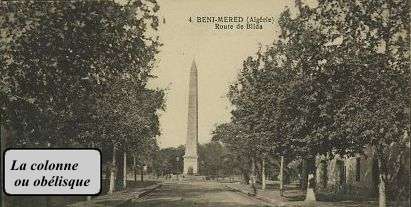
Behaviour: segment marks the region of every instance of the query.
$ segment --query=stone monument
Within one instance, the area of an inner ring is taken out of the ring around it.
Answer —
[[[190,73],[189,82],[188,108],[187,132],[184,160],[184,169],[183,174],[190,174],[194,175],[198,174],[198,155],[197,151],[198,143],[198,88],[197,73],[197,69],[195,61],[193,60]]]

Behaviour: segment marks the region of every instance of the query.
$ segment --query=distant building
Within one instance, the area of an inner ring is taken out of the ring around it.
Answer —
[[[341,158],[340,156],[336,156],[331,160],[330,160],[323,156],[317,156],[315,161],[316,169],[316,192],[323,192],[348,193],[357,194],[363,196],[370,196],[377,195],[378,191],[379,177],[379,172],[378,163],[373,148],[369,147],[364,151],[363,155],[346,158]],[[410,151],[409,140],[400,163],[402,170],[397,172],[400,179],[405,178],[406,182],[403,186],[408,185],[410,173],[410,159],[409,155]],[[394,163],[398,158],[398,152],[402,151],[396,149],[400,146],[392,145],[391,147],[392,156],[387,158],[389,163]],[[409,139],[407,134],[404,134],[405,139]]]
[[[349,192],[359,192],[368,195],[372,195],[376,193],[378,188],[378,167],[376,159],[375,160],[373,150],[367,149],[363,155],[344,159],[338,156],[331,160],[329,160],[324,157],[317,157],[316,162],[316,185],[317,191]]]

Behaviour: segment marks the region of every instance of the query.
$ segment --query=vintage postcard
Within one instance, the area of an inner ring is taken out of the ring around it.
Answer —
[[[410,2],[406,0],[235,0],[58,0],[0,1],[0,106],[1,144],[1,207],[182,207],[353,206],[363,207],[410,206]]]

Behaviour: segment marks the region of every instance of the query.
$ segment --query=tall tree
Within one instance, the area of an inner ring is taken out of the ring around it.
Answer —
[[[78,126],[88,124],[93,114],[97,98],[109,87],[121,77],[128,76],[143,87],[150,76],[150,72],[159,43],[155,37],[146,36],[146,32],[157,28],[157,18],[154,13],[158,10],[158,4],[134,1],[126,6],[110,1],[93,2],[85,1],[74,2],[10,2],[6,4],[8,9],[1,17],[2,39],[6,44],[1,47],[2,71],[1,97],[2,103],[1,112],[3,116],[20,133],[18,141],[43,142],[59,144],[78,135]]]
[[[251,146],[256,154],[267,152],[279,155],[288,155],[311,159],[318,155],[332,155],[349,156],[362,153],[365,147],[373,147],[380,164],[380,205],[385,207],[385,183],[392,177],[388,171],[394,149],[405,149],[409,142],[409,116],[408,81],[410,77],[409,68],[409,24],[408,1],[364,1],[358,0],[346,2],[331,0],[321,0],[315,8],[308,7],[301,1],[297,1],[298,14],[293,16],[287,8],[279,18],[280,35],[277,41],[265,51],[259,51],[256,55],[245,60],[236,83],[230,87],[229,97],[234,107],[232,125],[243,132],[242,139],[235,137],[237,145],[243,150],[249,151]],[[399,153],[399,161],[405,153]]]
[[[17,134],[15,144],[25,145],[46,144],[53,146],[65,146],[75,143],[88,147],[92,143],[111,143],[113,147],[112,165],[116,165],[115,152],[121,148],[147,147],[139,144],[152,139],[159,134],[157,110],[163,109],[164,97],[162,90],[147,89],[147,81],[153,77],[151,73],[160,44],[156,35],[158,24],[157,12],[159,7],[156,1],[131,1],[125,4],[109,1],[17,2],[8,2],[0,9],[7,9],[0,14],[1,43],[0,52],[0,68],[0,111],[3,124],[9,125]]]

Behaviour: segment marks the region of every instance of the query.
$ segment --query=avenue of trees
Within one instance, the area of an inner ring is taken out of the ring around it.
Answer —
[[[104,172],[110,176],[109,193],[114,192],[119,163],[117,158],[121,156],[124,167],[133,158],[134,170],[136,165],[143,166],[143,160],[152,157],[152,152],[159,151],[155,137],[160,134],[158,112],[165,108],[164,91],[160,89],[152,89],[147,86],[148,81],[152,78],[151,71],[154,65],[160,44],[157,36],[158,21],[157,14],[159,7],[155,0],[132,0],[120,5],[114,1],[15,1],[3,3],[0,8],[0,104],[2,140],[2,150],[6,147],[93,147],[103,149],[103,161],[110,169]],[[126,175],[127,167],[121,170]]]
[[[227,149],[217,142],[212,142],[204,144],[198,144],[198,160],[199,174],[212,178],[228,176],[236,174],[233,170],[232,165],[233,165],[232,160],[230,160],[228,156]],[[172,147],[161,149],[156,154],[153,160],[150,172],[151,171],[158,176],[163,176],[173,174],[181,174],[183,171],[185,148],[184,144],[177,147]]]
[[[280,32],[273,44],[259,50],[255,55],[246,58],[236,80],[229,88],[228,97],[233,106],[231,122],[217,125],[213,133],[213,142],[199,146],[199,168],[201,174],[212,177],[217,176],[241,175],[245,181],[254,185],[259,179],[265,187],[266,174],[277,175],[272,168],[278,168],[280,173],[288,170],[290,163],[301,160],[301,188],[306,188],[308,173],[315,173],[314,159],[320,155],[331,159],[335,156],[346,157],[361,155],[367,149],[372,149],[378,164],[379,180],[379,206],[386,207],[386,200],[404,196],[409,199],[409,173],[404,179],[403,159],[409,155],[410,113],[409,85],[410,73],[409,47],[410,43],[409,0],[354,0],[350,1],[318,0],[318,6],[309,7],[300,0],[296,0],[297,12],[283,11],[278,21]],[[159,149],[155,138],[160,134],[158,112],[165,109],[165,95],[163,90],[148,87],[160,45],[156,34],[159,22],[157,15],[159,6],[155,0],[131,0],[121,4],[114,1],[80,1],[14,1],[0,4],[0,105],[1,149],[8,147],[93,147],[103,149],[104,170],[108,183],[108,194],[120,187],[126,187],[127,166],[133,166],[135,180],[139,171],[143,176],[144,166],[148,165],[150,171],[158,175],[177,174],[182,172],[184,147]]]
[[[183,157],[185,152],[185,148],[184,145],[181,145],[177,147],[172,147],[161,149],[159,151],[154,158],[153,163],[152,169],[153,173],[157,175],[158,176],[163,176],[173,174],[181,174],[183,171]]]
[[[212,142],[198,145],[198,162],[199,174],[211,180],[221,178],[234,178],[242,175],[241,172],[240,167],[245,166],[240,164],[240,160],[227,150],[228,149],[219,142]],[[183,170],[185,147],[184,145],[179,145],[181,146],[164,148],[155,153],[152,162],[149,163],[149,171],[157,176],[164,176],[181,174]]]
[[[297,15],[287,9],[283,11],[278,21],[280,27],[279,36],[274,43],[266,48],[261,48],[256,55],[245,59],[236,82],[230,86],[228,96],[233,106],[231,122],[218,125],[215,130],[213,139],[224,144],[238,161],[243,162],[244,168],[251,169],[249,175],[253,176],[256,163],[269,157],[279,158],[286,156],[286,160],[304,159],[304,168],[313,171],[313,161],[319,154],[331,158],[336,155],[344,157],[362,154],[365,148],[372,148],[379,167],[379,206],[386,206],[386,192],[391,200],[401,195],[409,196],[408,184],[399,182],[398,172],[401,167],[401,161],[408,155],[410,142],[408,137],[410,120],[409,82],[410,76],[409,48],[410,42],[409,19],[409,2],[402,0],[348,1],[320,0],[315,8],[309,7],[300,1],[296,1]]]

